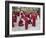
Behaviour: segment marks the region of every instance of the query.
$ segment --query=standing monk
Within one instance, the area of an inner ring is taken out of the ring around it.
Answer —
[[[12,27],[14,27],[14,23],[17,22],[17,17],[14,11],[12,14]]]
[[[36,24],[36,20],[37,18],[35,12],[33,11],[31,16],[32,20],[32,26],[35,26]]]
[[[25,16],[23,19],[25,20],[25,28],[27,31],[28,27],[29,21],[28,13],[26,11]]]

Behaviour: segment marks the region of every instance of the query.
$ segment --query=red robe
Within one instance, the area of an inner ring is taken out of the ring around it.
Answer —
[[[28,20],[25,16],[23,19],[25,20],[25,28],[27,31],[28,27]]]
[[[21,18],[25,17],[25,14],[23,13],[21,13]]]
[[[16,12],[16,15],[19,16],[21,14],[18,12]]]
[[[17,16],[12,16],[12,25],[14,28],[14,22],[17,22]]]
[[[32,24],[32,26],[35,26],[36,22],[36,20],[37,16],[34,14],[32,14],[31,17],[33,21]]]
[[[19,25],[19,26],[23,26],[23,22],[20,18]]]

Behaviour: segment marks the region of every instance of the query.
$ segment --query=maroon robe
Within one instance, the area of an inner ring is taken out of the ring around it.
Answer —
[[[31,14],[32,21],[33,19],[32,26],[35,26],[36,22],[36,15],[34,13],[32,16]]]
[[[16,12],[16,15],[19,16],[21,14],[18,12]]]
[[[25,16],[23,19],[25,20],[25,28],[27,31],[28,27],[28,20]]]
[[[23,22],[20,18],[19,25],[19,26],[23,26]]]
[[[17,22],[17,16],[15,15],[16,16],[12,16],[12,25],[14,28],[14,22]]]
[[[21,13],[21,18],[24,18],[25,16],[25,14],[23,13]]]

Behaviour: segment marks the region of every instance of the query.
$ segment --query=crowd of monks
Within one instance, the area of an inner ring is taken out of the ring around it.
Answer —
[[[12,27],[16,26],[14,24],[14,23],[18,23],[18,26],[22,26],[25,25],[25,29],[27,30],[28,28],[28,24],[32,24],[32,26],[34,26],[35,28],[37,16],[41,17],[40,16],[39,12],[38,14],[37,11],[33,11],[28,13],[29,12],[19,11],[20,12],[16,11],[18,12],[13,11],[12,14]],[[18,18],[19,20],[20,21],[17,20]]]

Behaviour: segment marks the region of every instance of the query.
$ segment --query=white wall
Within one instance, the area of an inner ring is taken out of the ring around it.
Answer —
[[[4,36],[5,36],[5,0],[0,0],[0,38],[5,38]],[[43,35],[42,36],[25,36],[25,37],[15,37],[15,38],[46,38],[46,35],[43,36]],[[45,3],[46,2],[46,0],[14,0],[14,1],[43,2]],[[45,17],[46,17],[46,13],[45,13]],[[46,4],[45,4],[46,7]],[[45,11],[46,12],[46,11]],[[45,18],[46,19],[46,18]],[[45,21],[46,21],[46,20]],[[46,22],[45,22],[46,23]],[[45,25],[46,25],[46,24]],[[46,26],[45,26],[46,27]],[[45,29],[46,29],[46,28]],[[46,34],[46,33],[45,33]]]

